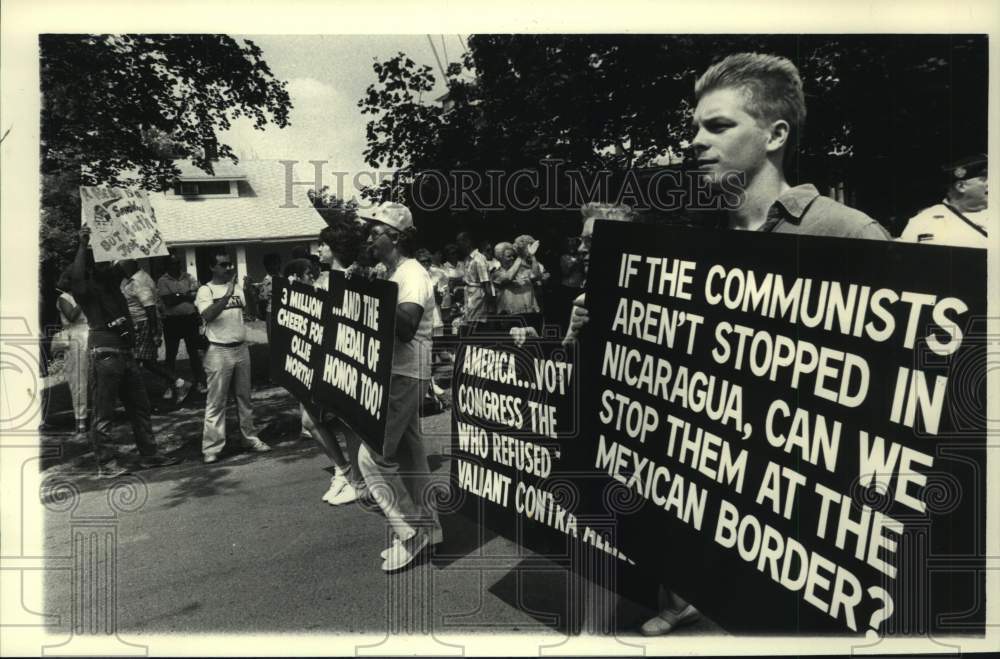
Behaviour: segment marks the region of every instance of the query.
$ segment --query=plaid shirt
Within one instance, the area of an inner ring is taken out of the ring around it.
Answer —
[[[464,318],[467,323],[479,320],[486,312],[487,291],[492,296],[493,292],[489,266],[484,256],[476,249],[471,252],[464,262],[465,300]]]

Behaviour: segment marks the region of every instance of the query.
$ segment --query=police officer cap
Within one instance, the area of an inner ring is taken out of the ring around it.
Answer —
[[[976,154],[974,155],[965,157],[955,161],[943,167],[949,179],[954,181],[963,180],[985,175],[987,168],[987,156],[984,154]]]

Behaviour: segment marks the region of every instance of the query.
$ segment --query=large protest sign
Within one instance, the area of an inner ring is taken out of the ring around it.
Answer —
[[[357,277],[349,279],[339,272],[330,272],[328,292],[305,284],[276,278],[272,290],[272,308],[269,352],[271,378],[291,392],[299,401],[334,413],[358,433],[374,451],[381,452],[388,412],[388,393],[394,346],[397,287],[393,282],[370,281]]]
[[[145,191],[122,188],[80,186],[82,212],[85,225],[91,228],[91,244],[96,263],[119,259],[136,259],[168,255],[166,244],[157,224],[155,214]]]
[[[985,462],[985,251],[858,240],[660,228],[601,222],[596,229],[588,282],[589,323],[581,347],[582,376],[590,388],[581,399],[593,467],[626,486],[641,503],[639,512],[618,515],[618,549],[728,629],[757,632],[980,633],[984,630]]]
[[[500,321],[490,329],[465,335],[457,347],[452,385],[452,446],[451,473],[453,503],[445,512],[454,511],[554,561],[612,589],[623,588],[640,599],[655,599],[655,585],[638,594],[634,585],[639,576],[631,558],[617,548],[614,503],[629,498],[624,487],[595,468],[581,413],[586,404],[579,398],[583,389],[575,344],[563,346],[559,335],[530,340],[518,347]]]

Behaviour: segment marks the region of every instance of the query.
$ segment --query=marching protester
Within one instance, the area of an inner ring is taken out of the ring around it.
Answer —
[[[360,447],[358,461],[367,484],[387,519],[396,539],[383,554],[382,571],[394,572],[411,565],[429,545],[441,542],[443,535],[432,495],[430,473],[419,420],[419,407],[430,380],[434,294],[429,275],[412,256],[416,230],[409,209],[400,204],[387,202],[358,214],[369,223],[366,247],[370,256],[385,267],[389,279],[398,285],[392,372],[388,393],[388,413],[382,453],[375,453],[366,445]]]
[[[302,427],[323,449],[333,464],[335,472],[322,500],[331,505],[341,505],[370,497],[357,461],[357,452],[361,445],[361,439],[351,428],[332,413],[310,405],[302,404]],[[356,226],[345,221],[333,226],[325,227],[320,233],[319,259],[328,269],[315,274],[312,261],[295,260],[290,272],[285,273],[321,290],[329,290],[330,271],[343,272],[355,261],[360,241]]]
[[[725,212],[728,229],[879,240],[890,240],[889,234],[878,222],[863,213],[820,195],[813,184],[788,185],[784,169],[787,155],[793,152],[804,123],[806,110],[801,78],[795,65],[786,58],[754,53],[743,53],[728,56],[705,71],[695,84],[696,107],[693,120],[697,130],[692,146],[702,175],[713,190],[719,191],[724,180],[741,183],[741,205]],[[700,618],[699,611],[664,587],[660,592],[661,611],[640,628],[643,635],[662,635]],[[567,341],[576,337],[589,320],[585,297],[581,295],[574,303]],[[588,263],[595,217],[585,217],[580,240],[580,256]]]
[[[943,167],[948,182],[945,199],[940,203],[925,209],[910,219],[900,236],[900,241],[949,245],[953,246],[987,248],[990,230],[996,235],[996,227],[990,227],[988,200],[987,158],[984,153],[962,159]]]
[[[217,462],[226,442],[226,415],[227,399],[231,388],[235,395],[243,446],[251,451],[264,452],[271,450],[257,435],[251,403],[251,366],[243,315],[245,300],[242,288],[235,281],[235,267],[226,251],[219,249],[213,256],[210,281],[200,287],[196,295],[195,305],[204,320],[209,344],[205,359],[208,386],[202,443],[203,460],[206,464]]]
[[[157,280],[156,289],[163,307],[163,333],[165,345],[165,367],[170,372],[175,372],[177,352],[183,339],[194,379],[201,394],[207,393],[207,383],[202,363],[200,351],[203,340],[200,332],[201,320],[194,305],[198,284],[195,278],[189,272],[182,270],[182,260],[173,252],[169,257],[165,273]]]
[[[155,284],[150,275],[140,268],[134,259],[125,259],[117,263],[126,277],[121,284],[121,290],[127,302],[135,328],[135,338],[134,351],[136,360],[147,370],[166,382],[163,400],[175,400],[178,405],[185,400],[193,384],[177,376],[173,371],[158,363],[158,350],[162,342],[162,338],[157,307],[159,303]]]
[[[88,404],[89,361],[87,352],[89,329],[87,317],[74,298],[71,291],[72,284],[71,271],[67,270],[61,274],[57,287],[60,293],[57,304],[62,329],[53,339],[53,352],[59,351],[63,353],[65,378],[70,391],[74,414],[76,432],[81,435],[87,432]]]
[[[109,478],[128,472],[112,452],[112,430],[116,403],[120,398],[130,423],[135,443],[140,455],[137,462],[142,469],[178,463],[180,458],[169,458],[159,453],[151,421],[151,408],[141,369],[133,354],[135,331],[127,302],[121,292],[121,272],[108,262],[94,263],[90,248],[90,228],[85,226],[79,231],[79,244],[70,272],[72,293],[88,322],[88,349],[90,360],[90,373],[92,417],[90,435],[100,477]]]

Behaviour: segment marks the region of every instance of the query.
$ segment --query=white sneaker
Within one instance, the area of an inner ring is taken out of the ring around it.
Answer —
[[[435,546],[443,542],[443,530],[440,528],[436,528],[431,532],[430,545]],[[393,535],[392,545],[381,552],[380,558],[385,559],[394,546],[400,543],[398,536]]]
[[[259,439],[260,438],[253,438],[245,439],[242,444],[244,448],[254,452],[267,452],[272,451],[270,447]]]
[[[430,539],[426,533],[418,532],[415,536],[406,541],[399,542],[390,547],[381,566],[382,570],[386,572],[395,572],[404,569],[413,563],[430,543]]]
[[[323,502],[332,503],[331,500],[338,494],[339,494],[348,483],[345,477],[339,474],[335,474],[330,480],[330,484],[328,489],[322,498]]]
[[[344,487],[334,496],[327,501],[332,505],[342,505],[356,501],[358,496],[355,488],[345,479]]]
[[[394,535],[392,540],[392,544],[381,552],[380,556],[383,560],[389,555],[390,551],[392,551],[394,547],[400,543],[399,537]]]

